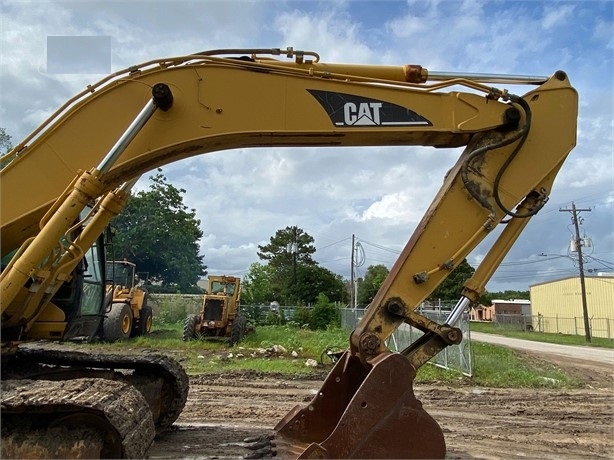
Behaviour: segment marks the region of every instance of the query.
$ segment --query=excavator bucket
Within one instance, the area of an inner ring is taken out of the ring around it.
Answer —
[[[278,455],[284,458],[344,458],[380,459],[387,458],[445,458],[446,449],[443,434],[438,424],[422,407],[422,403],[415,398],[412,385],[416,374],[415,369],[403,355],[388,352],[377,358],[370,370],[347,351],[336,364],[327,377],[320,391],[306,407],[294,407],[276,426],[275,444]]]

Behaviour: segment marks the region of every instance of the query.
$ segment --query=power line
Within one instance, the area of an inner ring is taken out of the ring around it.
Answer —
[[[378,244],[367,241],[363,239],[360,239],[361,242],[369,245],[379,249],[393,253],[397,255],[401,253],[401,251],[389,248],[386,247]]]
[[[325,249],[332,246],[348,241],[350,238],[351,237],[347,237],[343,239],[326,245],[318,248],[316,248],[316,250],[320,250]]]

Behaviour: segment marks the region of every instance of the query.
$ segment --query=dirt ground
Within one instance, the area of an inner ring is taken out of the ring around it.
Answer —
[[[547,358],[588,382],[583,388],[570,390],[498,389],[463,385],[453,386],[446,384],[416,384],[414,388],[417,398],[422,401],[424,408],[440,423],[446,440],[448,459],[509,459],[516,458],[545,459],[614,458],[614,369],[593,363],[577,362],[552,356]],[[320,388],[322,380],[285,379],[249,373],[195,377],[191,379],[188,403],[171,431],[158,438],[150,451],[150,458],[159,459],[180,458],[207,459],[241,458],[247,451],[241,441],[247,437],[267,432],[294,406],[307,403]]]

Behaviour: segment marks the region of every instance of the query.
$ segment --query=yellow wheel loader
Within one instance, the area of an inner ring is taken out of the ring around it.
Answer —
[[[153,310],[147,303],[148,293],[138,285],[135,263],[125,261],[107,261],[107,271],[106,298],[107,306],[100,334],[100,338],[106,341],[113,341],[122,340],[137,336],[146,335],[151,332],[153,320]]]

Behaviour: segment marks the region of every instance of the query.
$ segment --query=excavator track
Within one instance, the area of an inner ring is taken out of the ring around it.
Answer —
[[[91,350],[72,344],[29,343],[20,345],[17,351],[7,362],[3,363],[3,378],[39,380],[52,380],[65,381],[77,378],[100,378],[122,382],[136,388],[144,397],[148,404],[154,420],[156,433],[161,433],[170,427],[181,413],[186,403],[189,385],[188,375],[177,361],[167,356],[155,354],[139,355],[116,354]]]
[[[85,378],[59,381],[41,380],[12,380],[2,381],[2,435],[1,458],[144,458],[155,437],[154,422],[142,395],[135,389],[124,383],[97,378]]]

